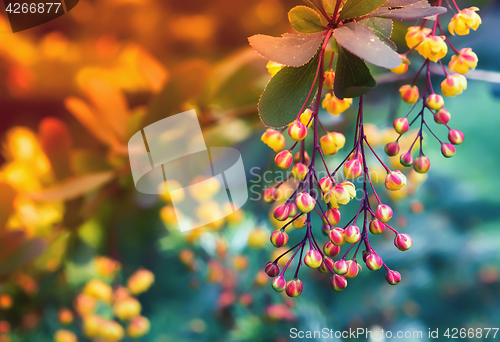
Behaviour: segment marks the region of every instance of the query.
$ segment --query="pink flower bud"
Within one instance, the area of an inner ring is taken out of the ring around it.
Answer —
[[[344,231],[344,233],[345,241],[352,244],[355,243],[357,243],[361,238],[360,228],[355,225],[349,225]]]
[[[345,263],[347,263],[347,266],[348,270],[344,277],[349,278],[355,278],[358,274],[359,270],[358,263],[354,260],[349,260]]]
[[[333,226],[331,226],[327,224],[323,224],[322,227],[322,231],[323,235],[328,236],[330,231],[332,227]]]
[[[304,151],[304,157],[302,161],[303,163],[308,164],[310,163],[310,158],[307,152],[308,151]],[[297,152],[294,156],[294,162],[296,163],[300,162],[301,156],[301,152]]]
[[[388,205],[383,204],[379,204],[375,213],[376,216],[378,220],[384,223],[389,221],[392,217],[393,216],[393,212],[392,208]]]
[[[342,228],[340,228],[336,227],[338,228],[333,228],[329,233],[329,237],[332,243],[338,246],[340,246],[344,244],[345,242],[344,229]]]
[[[430,168],[431,165],[430,160],[429,158],[423,155],[416,158],[414,163],[413,166],[415,171],[419,173],[427,173]]]
[[[308,168],[305,164],[299,163],[298,163],[294,165],[292,169],[292,177],[298,180],[303,180],[306,176],[308,172]]]
[[[401,276],[399,272],[393,270],[389,270],[386,274],[386,278],[387,282],[391,285],[398,285],[401,280]]]
[[[357,157],[356,159],[348,160],[344,165],[344,173],[347,179],[353,179],[358,177],[362,175],[363,171],[363,166],[359,159]]]
[[[289,217],[293,217],[292,218],[296,216],[298,212],[298,210],[295,204],[294,203],[290,203],[289,205],[288,203],[289,211]]]
[[[340,292],[344,290],[347,286],[347,281],[343,276],[335,274],[332,278],[331,281],[331,285],[332,289],[336,291],[336,292]]]
[[[464,140],[464,134],[460,130],[452,129],[449,131],[448,138],[449,140],[452,144],[457,145],[461,144]]]
[[[378,255],[372,252],[373,253],[369,253],[366,258],[366,262],[365,260],[367,266],[370,270],[375,271],[381,268],[383,264],[382,258]]]
[[[447,124],[449,121],[451,117],[450,113],[446,109],[442,108],[436,113],[434,117],[434,121],[439,124]]]
[[[340,252],[341,250],[341,247],[334,244],[330,241],[329,241],[324,245],[323,249],[324,253],[328,256],[334,258],[332,257],[336,257]]]
[[[369,225],[369,229],[372,234],[377,235],[382,234],[386,229],[386,225],[382,222],[377,219],[372,219],[374,220],[371,220]]]
[[[335,71],[334,71],[330,69],[330,70],[325,71],[324,76],[324,82],[323,84],[326,89],[332,90],[333,88],[334,81],[335,75]]]
[[[405,85],[399,88],[401,98],[407,103],[411,104],[415,104],[419,98],[419,90],[417,86]]]
[[[265,270],[266,274],[270,277],[275,277],[279,274],[280,270],[280,268],[278,264],[273,262],[268,262],[266,265]]]
[[[278,248],[283,246],[286,245],[289,239],[289,238],[286,232],[285,232],[280,229],[278,229],[271,234],[270,240],[274,246]]]
[[[275,291],[278,292],[283,292],[285,289],[287,285],[287,283],[284,277],[280,275],[280,276],[275,277],[272,282],[272,286]]]
[[[396,142],[389,142],[385,147],[385,151],[388,156],[395,156],[399,153],[400,149],[400,147],[398,143]]]
[[[323,221],[324,223],[333,226],[338,224],[340,220],[341,216],[340,211],[336,208],[330,208],[332,209],[328,209],[324,212]]]
[[[272,203],[275,202],[279,194],[277,189],[275,188],[269,188],[265,190],[263,194],[263,200],[268,203]]]
[[[403,154],[400,157],[400,161],[401,165],[405,166],[407,167],[412,165],[414,161],[413,162],[413,158],[411,154],[411,153],[408,152]]]
[[[308,130],[306,126],[301,122],[299,120],[295,120],[288,128],[288,132],[291,138],[295,141],[301,141],[307,136]]]
[[[324,177],[319,180],[319,184],[323,192],[325,193],[332,189],[333,185],[333,183],[331,177],[327,177],[329,176],[325,177]]]
[[[309,250],[306,254],[304,258],[304,262],[308,267],[313,268],[318,268],[321,264],[323,261],[323,259],[320,252],[316,250]]]
[[[404,186],[406,185],[406,177],[401,171],[397,170],[395,171],[391,171],[386,177],[385,181],[385,185],[388,190],[395,191],[399,190]]]
[[[275,208],[273,215],[274,217],[275,218],[280,221],[284,221],[289,218],[289,214],[290,210],[289,206],[285,204],[284,204]]]
[[[398,134],[402,134],[406,133],[409,129],[410,128],[408,120],[405,116],[404,118],[396,118],[393,123],[393,126],[395,130]]]
[[[442,96],[437,94],[432,94],[427,98],[426,103],[427,107],[432,110],[439,110],[443,108],[444,106],[444,100]]]
[[[364,262],[366,263],[366,259],[370,253],[369,251],[365,250],[363,250],[362,253],[362,257]]]
[[[396,235],[394,242],[395,245],[399,250],[404,251],[408,250],[412,245],[412,239],[408,234],[402,233],[400,233]]]
[[[290,297],[295,297],[299,296],[302,292],[303,288],[303,286],[302,282],[298,279],[295,279],[288,281],[286,285],[286,294]]]
[[[303,213],[307,213],[311,212],[314,208],[316,204],[316,201],[310,194],[306,193],[299,193],[295,199],[295,203],[298,209]]]
[[[342,259],[335,261],[333,269],[335,273],[339,275],[343,275],[347,273],[348,269],[348,267],[347,262],[343,259]]]
[[[327,257],[323,258],[323,261],[318,269],[321,273],[331,273],[330,269],[331,270],[333,270],[334,262],[331,258]]]
[[[449,158],[456,154],[456,150],[454,145],[449,143],[443,143],[441,146],[441,151],[444,157]]]
[[[293,161],[293,157],[290,151],[289,150],[285,150],[278,153],[275,158],[275,163],[278,167],[282,169],[286,169],[290,167]]]

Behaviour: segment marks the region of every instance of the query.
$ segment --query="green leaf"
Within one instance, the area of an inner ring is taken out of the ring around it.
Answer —
[[[280,70],[270,81],[266,87],[259,102],[259,111],[260,117],[264,124],[269,127],[283,127],[295,120],[304,104],[314,81],[318,65],[318,54],[313,59],[303,66],[299,67],[286,67]],[[315,93],[318,88],[317,81],[311,94],[306,104],[306,108],[312,101]]]
[[[365,15],[375,10],[384,4],[388,0],[348,0],[344,6],[340,15],[340,20],[355,18]]]
[[[337,1],[337,0],[322,0],[322,4],[325,11],[328,15],[332,16],[333,12],[334,12]],[[342,0],[339,0],[340,1]]]
[[[291,25],[297,32],[304,33],[314,33],[324,31],[325,27],[322,26],[320,15],[314,10],[306,6],[296,6],[289,11],[288,15],[289,21]]]
[[[365,61],[380,67],[387,68],[397,68],[401,63],[401,59],[399,55],[387,45],[380,40],[369,28],[359,23],[353,22],[344,25],[334,31],[334,35],[337,41],[341,46]]]
[[[334,36],[332,36],[330,40],[330,44],[332,49],[334,53],[338,54],[339,53],[339,49],[338,44]]]
[[[255,35],[248,38],[250,44],[260,55],[269,60],[289,66],[298,67],[303,65],[313,58],[324,38],[324,35],[312,34],[294,34],[286,33],[281,37],[274,37],[263,35]]]
[[[376,83],[371,74],[364,61],[359,58],[340,46],[339,47],[339,51],[334,84],[334,92],[336,97],[340,99],[347,98],[351,98],[363,95],[375,87]]]

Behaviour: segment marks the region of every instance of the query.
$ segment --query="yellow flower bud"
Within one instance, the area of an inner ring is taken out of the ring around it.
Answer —
[[[308,128],[310,128],[313,122],[313,121],[311,118],[313,113],[312,110],[308,109],[306,109],[300,116],[299,118],[300,122]]]
[[[345,136],[341,133],[335,132],[331,132],[326,135],[320,138],[320,145],[322,150],[325,155],[332,155],[336,154],[339,150],[340,149],[344,147],[345,143]]]
[[[105,321],[102,325],[100,332],[101,337],[107,342],[117,342],[123,339],[124,335],[124,330],[122,326],[116,322],[114,321]]]
[[[478,61],[477,55],[473,52],[471,48],[464,48],[459,51],[459,54],[451,57],[449,64],[449,68],[451,72],[456,72],[460,74],[466,74],[470,68],[475,69],[477,65]]]
[[[270,128],[266,130],[266,131],[261,137],[262,141],[276,152],[278,152],[282,150],[285,146],[285,139],[283,135],[279,132],[273,129]]]
[[[154,282],[155,278],[153,273],[151,271],[144,269],[140,269],[129,278],[127,284],[128,289],[130,290],[132,294],[137,295],[146,291],[147,291]]]
[[[422,42],[432,31],[430,28],[422,28],[419,26],[413,26],[408,28],[405,38],[407,44],[410,49],[413,48]]]
[[[128,297],[118,301],[115,304],[113,310],[115,314],[120,320],[127,321],[137,316],[141,313],[142,308],[140,302],[136,299],[132,297]]]
[[[73,332],[66,330],[58,330],[55,334],[54,338],[54,342],[76,342],[78,341],[77,337]]]
[[[460,94],[464,91],[463,90],[467,89],[467,79],[463,75],[455,74],[447,77],[441,84],[441,90],[443,95],[449,97],[454,97]]]
[[[404,55],[400,55],[402,62],[398,67],[390,69],[393,72],[399,75],[406,73],[408,69],[410,62],[406,56]]]
[[[83,293],[96,299],[102,301],[106,303],[111,303],[112,299],[113,293],[111,286],[101,281],[96,279],[91,279],[86,285],[83,291]]]
[[[453,35],[466,35],[470,33],[470,29],[476,30],[482,22],[481,17],[476,13],[480,9],[476,7],[471,7],[463,9],[458,13],[453,16],[448,26],[449,32]]]
[[[342,113],[348,109],[352,104],[353,101],[352,98],[345,98],[342,100],[338,99],[336,96],[329,93],[327,94],[326,94],[324,99],[322,102],[322,107],[324,108],[330,113],[334,115],[338,115]]]
[[[412,104],[416,103],[419,98],[419,90],[417,86],[405,85],[404,85],[399,89],[401,98],[407,103]]]
[[[86,336],[90,338],[94,338],[100,335],[100,330],[103,323],[103,319],[100,317],[96,315],[88,315],[83,317],[83,331],[85,335]]]
[[[248,243],[249,247],[257,249],[264,247],[267,244],[268,240],[269,232],[266,230],[257,228],[253,230],[250,234],[248,238]]]
[[[269,61],[266,66],[267,69],[269,73],[273,76],[285,66],[281,64],[271,61]]]
[[[127,327],[127,332],[128,336],[134,339],[140,338],[141,337],[148,333],[150,329],[150,324],[149,320],[145,317],[141,316],[138,316],[133,319]]]
[[[424,38],[422,42],[416,48],[420,55],[427,59],[432,60],[430,61],[436,62],[446,56],[448,51],[448,47],[444,40],[445,36],[429,36]]]

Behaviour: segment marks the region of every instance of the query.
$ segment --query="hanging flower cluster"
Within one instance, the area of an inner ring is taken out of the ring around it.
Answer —
[[[291,25],[301,33],[324,32],[318,37],[320,43],[314,59],[300,67],[286,57],[273,55],[279,42],[257,36],[250,37],[250,43],[264,57],[269,56],[268,70],[274,76],[266,88],[259,105],[261,117],[266,124],[277,127],[284,121],[277,120],[268,93],[275,95],[284,87],[275,80],[282,82],[288,77],[307,76],[307,68],[316,70],[308,96],[293,92],[296,88],[287,88],[281,94],[286,98],[290,92],[304,101],[295,119],[282,129],[267,129],[261,140],[276,152],[275,165],[284,170],[292,167],[290,178],[264,191],[263,198],[266,203],[273,203],[285,193],[279,188],[294,183],[293,193],[285,195],[285,201],[274,209],[273,217],[284,224],[270,235],[270,241],[276,247],[283,250],[289,241],[288,228],[305,229],[304,238],[266,264],[265,271],[273,279],[272,288],[279,292],[285,291],[288,296],[297,297],[302,293],[303,285],[298,275],[303,265],[331,275],[330,283],[333,290],[342,291],[347,287],[347,279],[355,278],[363,268],[358,259],[358,255],[369,270],[385,269],[387,282],[394,286],[401,281],[400,273],[390,268],[372,246],[370,239],[387,231],[394,234],[394,246],[401,251],[407,251],[412,245],[412,238],[407,234],[399,232],[389,224],[393,214],[392,208],[380,200],[366,162],[368,154],[372,154],[386,171],[385,186],[389,192],[400,191],[407,183],[406,177],[401,171],[390,169],[376,153],[365,130],[362,87],[369,87],[369,78],[359,74],[347,79],[345,70],[356,64],[356,68],[363,69],[357,55],[370,63],[388,68],[397,74],[405,74],[410,63],[406,55],[415,50],[426,59],[412,83],[401,87],[400,94],[403,101],[415,105],[406,117],[394,120],[394,128],[400,137],[384,146],[389,157],[400,154],[399,140],[419,118],[420,129],[409,150],[399,156],[402,166],[412,166],[417,173],[426,173],[430,167],[430,160],[423,154],[422,145],[424,126],[439,140],[444,157],[452,157],[455,152],[455,146],[463,142],[463,133],[448,126],[450,115],[444,107],[444,99],[432,89],[430,62],[439,63],[447,54],[449,46],[456,54],[449,63],[450,75],[443,66],[446,78],[442,83],[441,91],[444,96],[456,96],[468,87],[463,73],[477,66],[477,57],[469,48],[458,51],[449,41],[441,27],[440,15],[446,11],[437,0],[429,7],[425,0],[411,6],[396,6],[399,1],[382,1],[367,14],[361,11],[358,2],[311,1],[317,11],[300,5],[289,12]],[[380,20],[377,16],[384,18],[409,19],[423,19],[422,25],[408,28],[406,41],[410,50],[402,55],[396,54],[391,63],[370,54],[370,46],[377,38],[370,38],[373,32],[383,35],[367,23],[368,31],[359,24],[368,18]],[[340,132],[329,132],[318,118],[320,107],[337,116],[350,108],[356,96],[360,96],[353,147],[335,170],[329,170],[326,158],[339,152],[347,141]],[[448,27],[451,34],[463,35],[477,29],[481,21],[475,7],[461,10],[454,4],[458,13],[454,15]],[[340,226],[341,207],[356,197],[357,190],[362,192],[359,209],[346,225]],[[433,134],[424,118],[429,111],[435,122],[449,128],[449,143],[444,143]],[[312,221],[313,212],[322,219],[321,232],[330,239],[324,244],[318,243]],[[333,50],[329,65],[325,69],[325,52],[330,42]],[[425,86],[420,90],[415,84],[424,69],[426,73]],[[423,106],[418,115],[409,122],[408,117],[419,102]],[[307,154],[305,140],[312,130],[312,151]],[[315,15],[324,17],[314,25],[304,23],[303,18],[307,16],[313,23]],[[285,148],[285,130],[295,143],[289,148]],[[417,140],[421,151],[414,160],[412,152]],[[431,28],[426,27],[431,10],[435,18]],[[306,39],[283,35],[283,40],[292,45],[291,39]],[[356,189],[353,179],[361,179],[362,189]],[[332,68],[334,54],[338,54],[336,72]],[[427,10],[426,15],[419,16],[419,5]],[[370,41],[365,46],[359,45],[367,35]],[[365,83],[356,84],[354,79],[363,77]],[[346,180],[337,181],[341,169]],[[324,167],[327,176],[321,177],[319,170]],[[297,260],[294,272],[290,268],[293,260]],[[321,136],[320,129],[326,134]]]

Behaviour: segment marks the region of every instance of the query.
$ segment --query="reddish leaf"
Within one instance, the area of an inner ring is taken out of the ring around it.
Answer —
[[[0,265],[7,261],[9,257],[25,240],[25,235],[24,231],[18,230],[8,231],[0,235]]]
[[[6,183],[0,183],[0,230],[4,230],[3,229],[13,209],[13,201],[16,195],[16,193],[12,187]]]
[[[401,64],[401,59],[397,53],[379,39],[375,33],[365,26],[361,24],[352,22],[354,23],[348,23],[333,31],[338,44],[348,50],[353,54],[374,65],[386,68],[395,68]]]
[[[113,86],[104,81],[97,79],[90,79],[83,85],[83,89],[97,110],[99,115],[99,121],[104,122],[108,125],[122,142],[127,140],[126,129],[130,115],[125,97],[121,91]]]
[[[8,258],[8,259],[0,263],[0,274],[7,274],[17,270],[24,266],[28,264],[43,253],[46,247],[46,242],[38,238],[33,238],[35,239],[27,240],[19,246]]]
[[[370,13],[370,16],[380,17],[385,18],[403,20],[410,20],[426,18],[427,19],[431,19],[433,16],[445,13],[447,10],[446,8],[437,6],[430,6],[427,0],[421,0],[423,1],[401,8],[391,9],[388,7],[382,7]]]
[[[309,35],[301,34],[288,34],[283,35],[282,37],[274,37],[263,35],[255,35],[249,38],[248,38],[251,45],[260,55],[269,60],[289,66],[296,67],[304,65],[314,57],[320,45],[324,38],[324,36],[320,34],[313,34]]]
[[[79,197],[97,189],[112,180],[115,176],[114,172],[110,171],[104,171],[106,172],[97,173],[66,179],[65,181],[61,182],[50,188],[28,194],[32,199],[40,201],[67,201]]]
[[[386,7],[405,6],[411,5],[417,3],[421,1],[422,0],[389,0],[385,2],[383,6]]]
[[[116,148],[120,148],[121,144],[116,135],[106,123],[99,119],[94,108],[90,107],[86,102],[79,98],[71,96],[65,99],[64,104],[67,110],[97,139],[106,145]]]
[[[146,126],[170,115],[173,115],[183,111],[183,105],[191,100],[197,98],[207,85],[210,76],[212,71],[210,65],[201,60],[196,59],[186,61],[175,67],[172,71],[171,77],[164,87],[153,99],[149,106],[147,115],[141,125]]]

